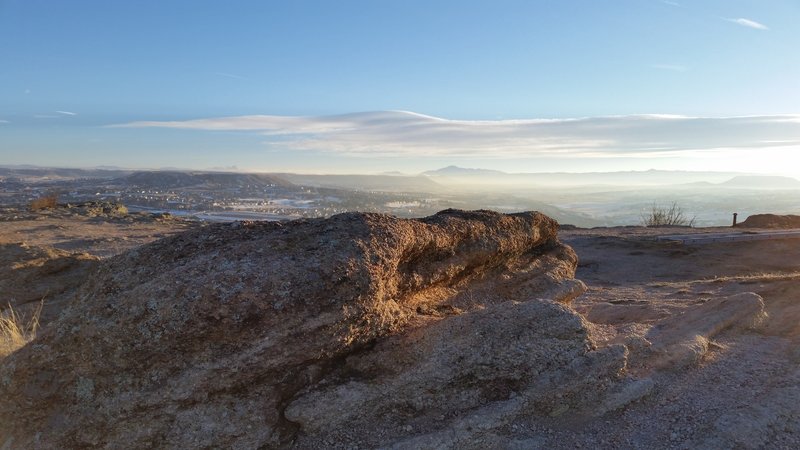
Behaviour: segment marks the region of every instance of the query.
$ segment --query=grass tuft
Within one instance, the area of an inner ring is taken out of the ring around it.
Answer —
[[[22,347],[35,338],[39,327],[39,319],[43,305],[41,301],[39,305],[28,320],[23,316],[19,315],[9,304],[8,308],[0,313],[0,360]]]

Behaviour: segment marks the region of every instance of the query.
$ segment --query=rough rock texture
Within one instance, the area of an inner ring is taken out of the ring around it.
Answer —
[[[120,217],[128,215],[128,208],[122,204],[117,202],[99,201],[91,201],[73,205],[71,204],[63,205],[63,207],[75,213],[86,215],[92,217]]]
[[[634,381],[623,379],[627,353],[622,345],[596,351],[582,319],[565,305],[585,289],[573,276],[577,261],[575,253],[556,239],[557,223],[538,213],[505,214],[448,210],[421,220],[400,220],[386,215],[349,213],[325,219],[278,223],[219,224],[173,236],[108,260],[77,294],[63,314],[38,339],[0,363],[0,447],[18,448],[89,447],[274,447],[294,442],[317,446],[330,428],[314,409],[335,409],[328,401],[363,410],[343,412],[339,420],[352,430],[371,412],[382,422],[397,421],[387,434],[342,434],[326,445],[399,445],[429,442],[453,447],[480,423],[490,428],[520,414],[555,416],[597,403],[613,409],[648,392]],[[466,432],[456,437],[439,426]],[[430,418],[423,428],[414,417]]]
[[[474,439],[483,431],[506,424],[518,416],[553,416],[586,414],[585,409],[600,402],[609,387],[616,382],[626,367],[625,348],[621,346],[608,347],[602,351],[594,351],[583,320],[564,306],[546,300],[533,300],[528,302],[497,304],[383,340],[367,354],[348,357],[345,365],[325,378],[311,391],[297,397],[286,409],[286,418],[299,424],[304,432],[299,441],[301,447],[318,448],[331,441],[369,447],[397,439],[412,430],[418,435],[403,445],[414,448],[458,447]],[[363,429],[378,429],[382,435],[370,436]],[[469,429],[476,423],[481,425],[474,430]]]
[[[45,324],[56,317],[63,307],[64,303],[98,266],[98,258],[84,253],[72,253],[44,246],[33,246],[22,243],[0,244],[0,312],[9,305],[21,315],[28,315],[43,302],[42,314],[39,322]]]
[[[737,227],[746,228],[800,228],[800,216],[796,215],[755,214],[750,216],[744,221],[738,224]]]
[[[741,293],[734,296],[710,300],[701,305],[688,309],[681,314],[662,319],[647,333],[646,339],[654,344],[650,349],[656,353],[659,365],[679,369],[697,362],[707,353],[711,339],[723,331],[733,328],[746,329],[755,329],[763,323],[767,317],[763,299],[755,293]]]
[[[670,306],[654,302],[618,301],[614,303],[598,302],[586,309],[586,318],[594,323],[624,325],[620,334],[611,342],[624,345],[634,354],[632,365],[674,370],[684,369],[701,361],[715,344],[713,339],[725,331],[764,330],[768,316],[763,298],[751,291],[734,295],[703,300],[690,306]]]

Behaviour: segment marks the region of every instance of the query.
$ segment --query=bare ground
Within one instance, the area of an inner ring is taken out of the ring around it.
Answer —
[[[673,234],[676,230],[599,229],[561,232],[562,240],[572,246],[581,259],[576,276],[587,284],[589,290],[572,305],[597,326],[596,335],[600,342],[620,342],[638,335],[658,320],[691,314],[692,309],[711,300],[751,291],[763,297],[768,317],[757,330],[724,330],[715,336],[697,364],[676,370],[662,370],[655,361],[636,365],[633,357],[629,370],[640,376],[653,376],[655,388],[651,395],[621,411],[576,427],[556,422],[550,429],[556,436],[545,444],[572,446],[639,448],[797,448],[800,443],[800,356],[797,345],[800,334],[800,283],[800,239],[718,243],[694,246],[645,240],[654,233]],[[691,230],[697,234],[719,230]]]
[[[149,242],[201,225],[200,222],[165,215],[144,213],[116,215],[112,214],[88,214],[83,211],[62,207],[31,212],[23,208],[7,208],[0,208],[0,244],[25,243],[32,246],[49,247],[76,253],[86,253],[103,258],[115,255]]]

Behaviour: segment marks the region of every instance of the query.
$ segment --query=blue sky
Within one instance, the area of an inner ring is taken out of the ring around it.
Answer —
[[[658,0],[464,1],[75,1],[0,0],[0,164],[203,168],[235,166],[244,170],[331,172],[421,171],[451,164],[514,171],[669,169],[784,171],[800,146],[800,57],[800,3],[787,0],[662,1]],[[544,127],[536,119],[555,119],[557,124]],[[385,114],[380,111],[408,111],[423,115]],[[719,119],[703,133],[706,118]],[[751,121],[726,118],[759,115]],[[612,128],[612,132],[596,132],[598,126]]]

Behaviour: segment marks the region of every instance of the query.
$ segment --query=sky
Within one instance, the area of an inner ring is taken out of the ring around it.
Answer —
[[[45,166],[222,169],[281,172],[340,173],[418,172],[453,165],[519,172],[645,170],[649,169],[726,170],[800,175],[800,4],[795,0],[575,0],[231,1],[177,0],[105,1],[0,0],[0,165],[32,164]]]

